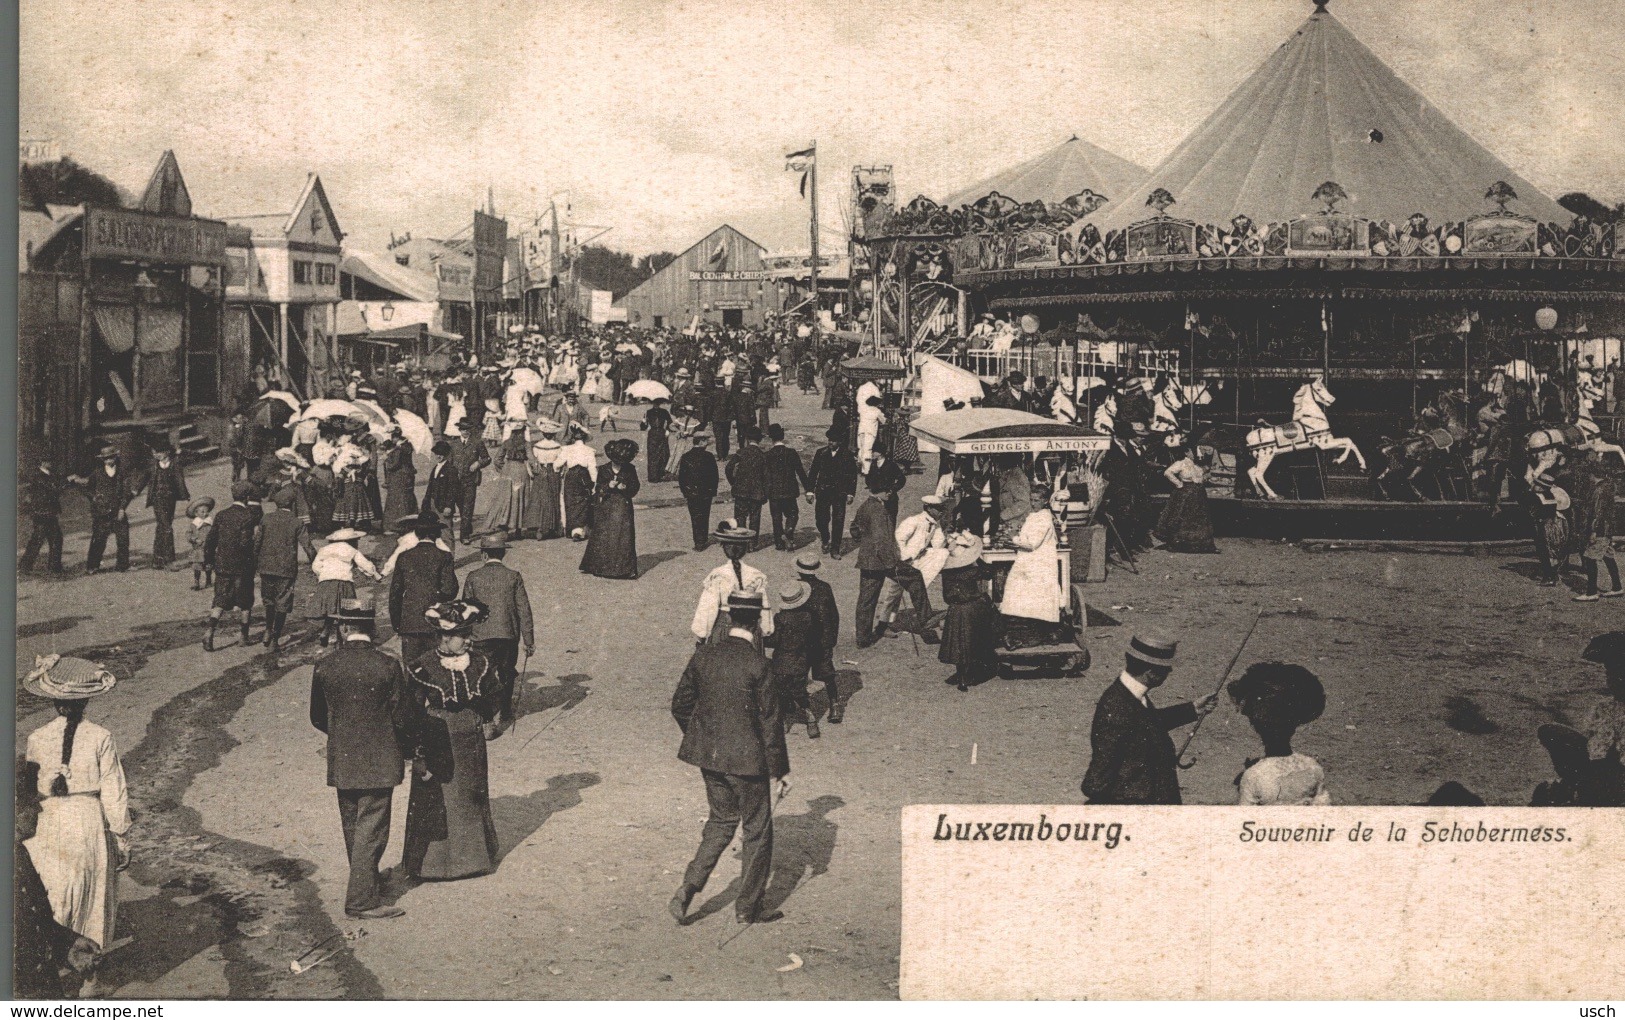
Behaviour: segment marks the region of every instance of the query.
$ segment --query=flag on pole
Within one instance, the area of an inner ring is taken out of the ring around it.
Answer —
[[[786,171],[801,172],[799,189],[801,197],[806,197],[809,174],[816,161],[816,143],[811,147],[786,154]]]

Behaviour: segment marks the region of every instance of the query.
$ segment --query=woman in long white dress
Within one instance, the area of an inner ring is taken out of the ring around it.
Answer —
[[[1031,489],[1031,509],[1015,539],[1017,552],[1006,582],[999,610],[1003,615],[1054,623],[1059,622],[1063,593],[1061,589],[1057,564],[1058,535],[1054,516],[1050,508],[1050,493],[1046,484],[1034,483]]]
[[[23,682],[27,692],[54,702],[58,717],[29,735],[26,745],[26,759],[38,764],[42,807],[36,834],[26,845],[48,894],[56,921],[104,948],[112,942],[117,908],[117,872],[129,864],[127,835],[130,825],[125,779],[116,743],[110,731],[83,718],[88,699],[112,689],[117,681],[103,666],[82,659],[52,655],[38,658]]]

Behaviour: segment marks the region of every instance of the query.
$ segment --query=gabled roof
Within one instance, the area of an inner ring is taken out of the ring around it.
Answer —
[[[1041,154],[961,189],[948,196],[944,204],[950,208],[972,203],[994,191],[1020,202],[1039,200],[1055,204],[1086,189],[1104,196],[1111,204],[1131,198],[1149,171],[1074,135],[1063,143]]]
[[[728,224],[723,224],[709,233],[677,255],[672,261],[621,297],[622,301],[643,289],[669,271],[674,272],[688,272],[683,262],[690,253],[705,246],[721,233],[728,232],[747,242],[760,253],[767,251],[761,245]]]
[[[192,216],[192,203],[173,150],[165,150],[147,185],[139,206],[142,211],[180,217]]]
[[[1511,185],[1519,197],[1510,210],[1544,220],[1568,222],[1570,215],[1463,131],[1393,71],[1320,5],[1298,30],[1137,186],[1137,195],[1102,212],[1097,220],[1104,229],[1121,228],[1153,214],[1143,205],[1152,191],[1165,188],[1176,200],[1168,215],[1207,224],[1222,224],[1241,214],[1260,224],[1290,219],[1321,207],[1311,197],[1323,182],[1337,182],[1350,196],[1340,210],[1397,223],[1418,212],[1436,223],[1463,219],[1491,210],[1484,193],[1498,180]]]
[[[313,193],[337,236],[342,241],[343,233],[318,176],[310,173],[290,211],[221,217],[228,223],[247,227],[254,238],[282,240],[288,238],[297,227],[299,215],[306,207]]]

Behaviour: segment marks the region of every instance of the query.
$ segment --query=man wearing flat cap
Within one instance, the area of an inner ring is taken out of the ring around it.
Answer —
[[[706,884],[718,861],[742,823],[742,871],[735,909],[739,923],[771,922],[783,915],[762,905],[771,870],[773,786],[787,791],[788,762],[780,704],[769,662],[755,644],[765,600],[759,592],[735,591],[728,599],[729,630],[722,641],[697,647],[672,697],[671,712],[684,734],[678,758],[702,771],[709,808],[700,846],[668,908],[680,925],[686,923],[688,905]]]
[[[1131,804],[1176,805],[1182,803],[1178,777],[1177,752],[1169,731],[1194,722],[1212,711],[1217,702],[1217,694],[1163,708],[1153,705],[1151,693],[1165,683],[1176,661],[1177,641],[1160,635],[1144,634],[1131,638],[1124,671],[1105,689],[1098,702],[1091,728],[1091,760],[1080,788],[1089,804]]]
[[[378,868],[389,836],[394,788],[404,780],[404,749],[411,746],[417,702],[409,695],[406,673],[400,661],[374,647],[375,607],[372,600],[342,599],[332,614],[342,636],[337,648],[316,663],[312,679],[310,717],[313,726],[327,735],[328,785],[336,789],[349,867],[345,904],[346,916],[357,919],[383,919],[401,916],[405,911],[381,901]]]

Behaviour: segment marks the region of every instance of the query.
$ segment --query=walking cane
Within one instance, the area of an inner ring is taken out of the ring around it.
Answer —
[[[522,687],[528,665],[528,652],[522,652],[522,658],[514,680],[513,687],[509,693],[508,709],[514,718],[513,728],[516,735],[520,717],[517,713],[517,709],[522,700],[523,694]]]
[[[1262,617],[1264,610],[1260,607],[1255,618],[1222,675],[1213,693],[1217,695],[1222,691],[1228,678]],[[1197,720],[1191,731],[1179,749],[1178,765],[1181,770],[1188,770],[1194,766],[1196,760],[1185,761],[1185,755],[1206,717],[1201,715]]]

